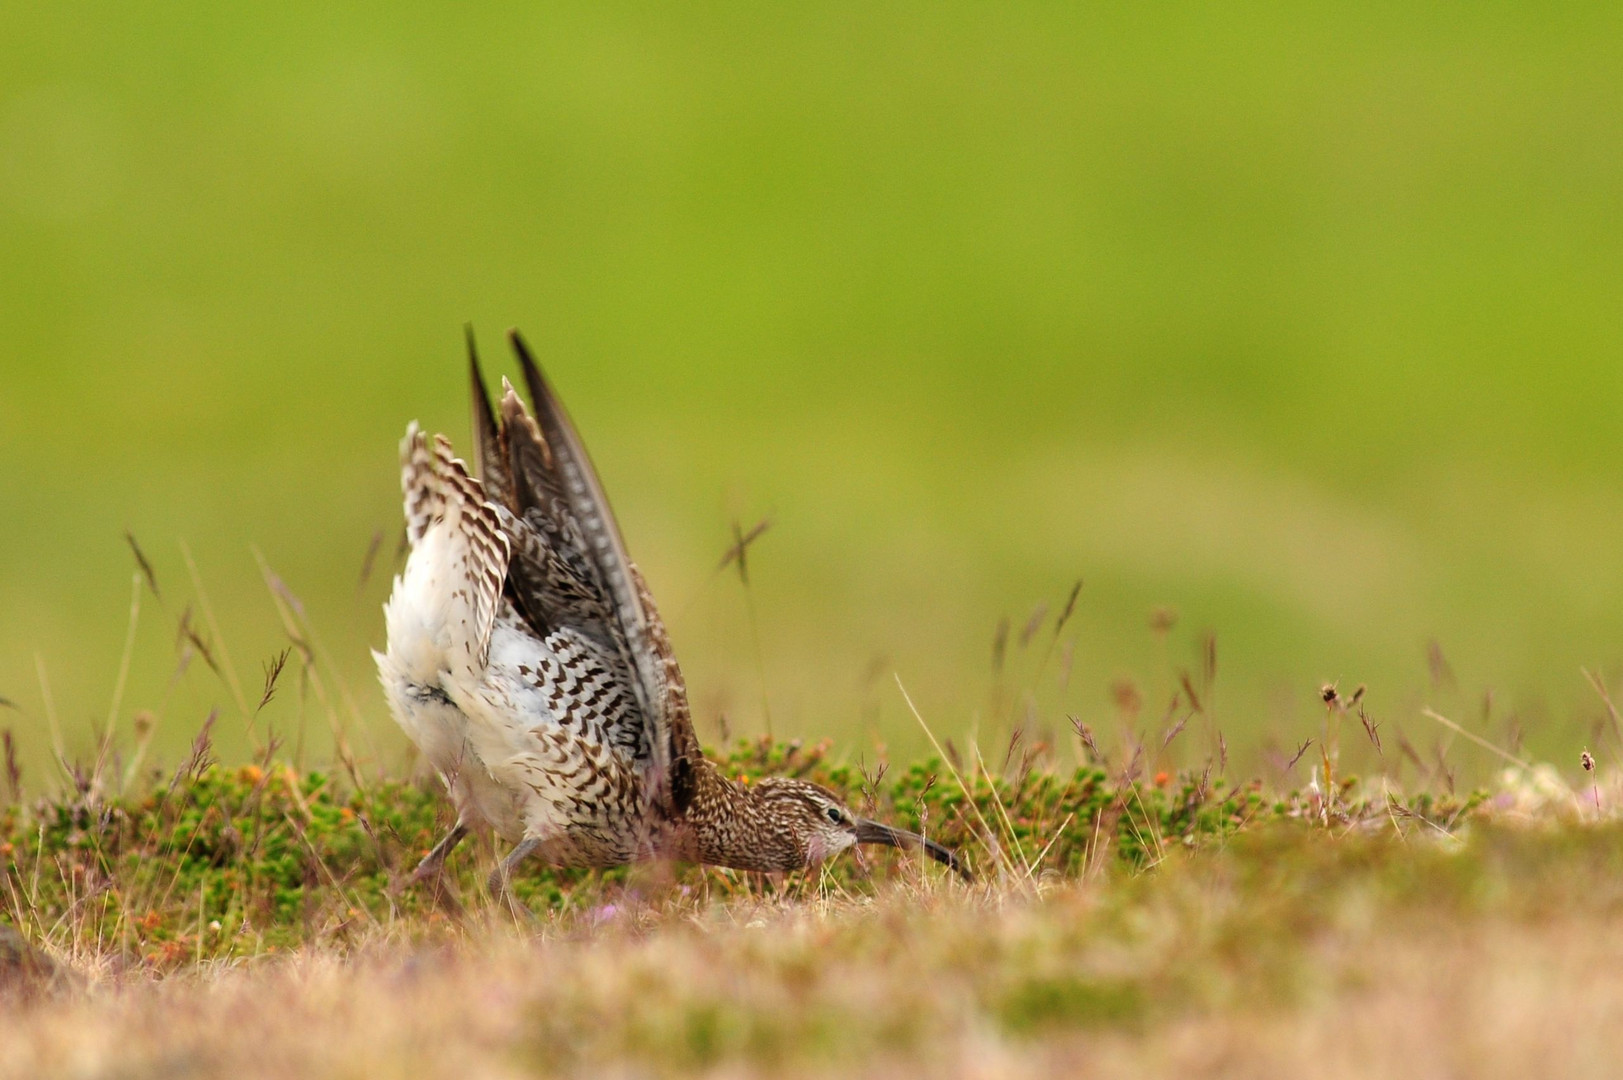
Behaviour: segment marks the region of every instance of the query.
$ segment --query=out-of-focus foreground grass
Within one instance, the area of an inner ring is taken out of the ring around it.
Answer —
[[[367,754],[388,765],[397,746],[368,671],[398,528],[393,447],[409,418],[466,438],[460,324],[528,329],[583,427],[684,657],[705,733],[764,729],[923,749],[887,675],[900,670],[943,733],[1004,728],[1019,711],[994,692],[990,656],[999,618],[1048,716],[1109,717],[1116,676],[1192,659],[1205,629],[1218,633],[1224,724],[1236,746],[1297,742],[1320,681],[1367,682],[1378,713],[1403,718],[1428,680],[1425,643],[1440,640],[1468,714],[1508,745],[1516,732],[1565,763],[1600,707],[1576,672],[1615,664],[1623,647],[1623,372],[1620,349],[1623,43],[1618,7],[1206,4],[1178,7],[920,4],[705,5],[661,13],[620,5],[498,4],[452,13],[418,5],[8,6],[0,31],[0,687],[34,780],[47,774],[48,717],[82,754],[115,698],[131,562],[120,533],[129,526],[153,559],[164,603],[147,600],[115,722],[126,735],[135,709],[163,716],[157,745],[172,762],[225,688],[197,672],[166,690],[182,611],[248,681],[285,638],[250,547],[299,595],[340,680],[324,687]],[[1019,651],[1020,627],[1040,601],[1055,610],[1078,575],[1087,581],[1067,642]],[[715,568],[732,528],[772,517],[750,563],[750,593]],[[177,541],[189,542],[218,627],[206,620]],[[285,691],[263,720],[291,732],[300,695]],[[220,724],[227,759],[249,752],[242,724]],[[1169,636],[1145,628],[1159,605],[1181,613]],[[375,534],[382,552],[364,585],[360,568]]]

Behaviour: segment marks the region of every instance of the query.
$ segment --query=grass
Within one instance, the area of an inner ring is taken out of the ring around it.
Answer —
[[[1100,1075],[1437,1075],[1601,1075],[1620,1038],[1602,1019],[1622,1001],[1623,826],[1570,800],[1538,803],[1533,784],[1510,785],[1483,802],[1426,809],[1350,803],[1325,820],[1307,798],[1212,797],[1192,814],[1187,782],[1128,794],[1094,773],[998,788],[1011,820],[1053,822],[1053,785],[1064,783],[1094,848],[1049,831],[1052,849],[1035,873],[983,872],[972,887],[913,862],[841,863],[821,874],[757,881],[715,870],[592,874],[528,873],[522,884],[540,921],[520,927],[476,896],[474,854],[459,859],[458,885],[469,908],[454,918],[415,895],[390,896],[387,881],[434,834],[441,801],[408,783],[341,795],[330,778],[216,765],[133,802],[48,801],[7,818],[6,914],[59,970],[9,982],[11,1005],[0,1012],[0,1074],[22,1076],[141,1076],[906,1075],[977,1076],[1062,1069]],[[877,787],[887,813],[928,806],[947,837],[975,847],[970,826],[940,785],[920,794],[926,767]],[[815,752],[750,745],[728,759],[739,772],[790,771],[862,784]],[[1158,836],[1155,854],[1131,839],[1143,830]],[[991,783],[977,792],[984,813],[994,808]]]
[[[1067,662],[1060,644],[1076,598],[998,631],[998,688],[988,710],[1014,732],[995,746],[937,736],[904,687],[899,694],[937,754],[908,764],[871,750],[853,760],[827,743],[730,738],[715,759],[735,779],[791,774],[830,786],[868,814],[920,831],[961,851],[976,873],[971,885],[910,854],[872,849],[799,874],[759,876],[703,867],[655,865],[593,873],[528,866],[512,885],[533,922],[493,905],[483,882],[499,851],[487,836],[453,855],[444,892],[401,888],[401,881],[450,823],[438,784],[358,754],[348,740],[367,725],[297,596],[266,566],[261,573],[288,642],[265,659],[257,688],[234,665],[198,574],[194,615],[170,611],[174,673],[163,699],[125,724],[118,694],[83,765],[57,752],[57,780],[25,784],[14,731],[4,731],[5,801],[0,816],[0,1076],[918,1075],[972,1076],[1029,1071],[1194,1076],[1296,1070],[1397,1075],[1415,1066],[1507,1077],[1534,1062],[1578,1074],[1613,1050],[1613,1028],[1572,1026],[1623,1001],[1612,967],[1623,947],[1611,924],[1623,902],[1623,784],[1608,764],[1576,784],[1498,744],[1485,714],[1462,723],[1428,708],[1417,729],[1371,715],[1367,690],[1323,687],[1313,736],[1264,753],[1266,777],[1241,773],[1217,716],[1217,645],[1208,637],[1193,664],[1141,682],[1118,678],[1108,724],[1059,715],[1035,685]],[[164,763],[152,736],[177,688],[202,680],[231,705],[210,711],[177,761]],[[256,749],[247,761],[218,762],[214,736],[223,723],[241,723]],[[159,583],[137,546],[127,641]],[[338,751],[327,769],[305,767],[307,726],[326,726]],[[1617,735],[1605,680],[1597,750]]]
[[[447,827],[445,799],[433,786],[390,780],[359,789],[332,774],[298,773],[284,764],[255,764],[229,769],[208,763],[205,743],[192,758],[140,795],[105,797],[92,777],[81,774],[70,796],[8,809],[0,820],[0,855],[9,919],[67,955],[118,955],[122,962],[162,973],[204,961],[245,958],[308,947],[343,947],[384,927],[428,927],[444,914],[422,890],[400,893],[395,886]],[[829,762],[825,747],[740,742],[723,766],[738,779],[788,773],[825,784],[874,814],[968,851],[984,880],[1020,883],[1107,873],[1114,864],[1141,871],[1163,860],[1169,848],[1207,845],[1263,821],[1309,818],[1313,812],[1301,798],[1267,800],[1257,784],[1231,789],[1198,776],[1125,783],[1092,766],[1061,774],[1026,762],[1020,775],[976,775],[964,790],[937,761],[866,779],[855,767]],[[613,896],[642,887],[629,872],[560,871],[537,867],[515,883],[516,896],[537,911],[564,916],[595,909]],[[869,891],[882,882],[934,876],[932,872],[872,853],[763,886],[787,896]],[[757,889],[745,874],[691,869],[671,879],[674,888],[724,900]],[[453,861],[450,905],[482,904],[489,849]],[[1427,797],[1403,813],[1451,823],[1470,809],[1471,800],[1435,802]],[[1376,808],[1355,804],[1337,811],[1340,822],[1368,818]]]

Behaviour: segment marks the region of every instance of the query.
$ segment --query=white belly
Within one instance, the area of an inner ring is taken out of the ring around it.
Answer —
[[[458,643],[445,615],[447,608],[439,594],[444,586],[434,573],[438,561],[432,532],[414,551],[385,608],[388,643],[386,654],[373,653],[393,717],[443,780],[464,824],[489,826],[508,839],[519,839],[524,831],[512,790],[494,779],[471,739],[468,719],[451,695],[450,674]]]

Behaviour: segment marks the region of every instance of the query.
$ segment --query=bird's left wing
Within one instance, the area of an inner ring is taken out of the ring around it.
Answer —
[[[414,549],[402,582],[424,611],[438,612],[445,641],[462,654],[460,661],[480,670],[487,665],[492,631],[508,567],[510,547],[495,507],[486,500],[483,488],[453,454],[448,440],[436,435],[432,444],[414,421],[402,443],[402,479],[408,539]]]

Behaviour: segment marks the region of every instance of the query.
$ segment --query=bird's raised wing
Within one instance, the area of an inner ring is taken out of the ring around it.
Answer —
[[[461,654],[454,661],[476,670],[487,664],[493,625],[508,569],[510,542],[501,523],[498,509],[487,501],[481,485],[470,477],[443,436],[435,436],[432,444],[414,421],[401,445],[403,490],[408,540],[415,551],[405,577],[407,594],[422,596],[425,609],[437,612],[443,632],[435,635]]]
[[[533,416],[506,380],[498,414],[492,414],[470,349],[475,394],[474,427],[486,489],[505,506],[504,527],[513,545],[505,587],[515,606],[539,635],[564,625],[585,633],[620,661],[639,708],[623,722],[643,724],[641,743],[648,747],[652,797],[678,813],[685,808],[698,744],[693,732],[683,680],[650,593],[627,553],[615,517],[576,430],[517,331],[509,334],[534,406]]]
[[[508,450],[504,434],[495,419],[480,368],[472,325],[466,325],[465,332],[470,368],[471,393],[470,397],[474,443],[473,461],[476,473],[486,488],[488,497],[502,505],[511,507],[512,479],[508,465]]]

